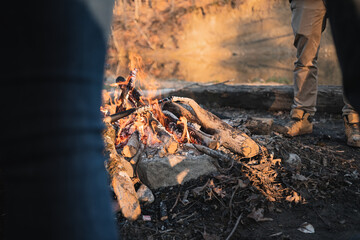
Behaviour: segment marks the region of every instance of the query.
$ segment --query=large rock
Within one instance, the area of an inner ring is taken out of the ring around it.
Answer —
[[[141,160],[138,164],[138,171],[141,181],[152,189],[158,189],[156,188],[171,186],[181,184],[192,179],[195,179],[203,175],[206,175],[218,171],[213,163],[214,159],[206,155],[197,155],[197,156],[188,154],[187,156],[181,155],[169,155],[164,157],[160,157],[157,155],[152,158],[145,158]]]

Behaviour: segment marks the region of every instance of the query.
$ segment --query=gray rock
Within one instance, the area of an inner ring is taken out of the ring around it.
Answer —
[[[137,191],[137,196],[139,201],[141,202],[152,203],[154,200],[155,199],[153,194],[152,192],[146,185],[142,184]]]
[[[291,153],[289,154],[289,158],[284,161],[293,168],[297,168],[301,167],[301,159],[297,154]]]
[[[162,187],[172,186],[184,183],[192,179],[196,179],[201,176],[209,174],[218,171],[213,163],[211,163],[215,160],[207,155],[203,155],[195,156],[190,154],[185,156],[183,155],[170,155],[162,157],[156,155],[152,158],[146,158],[141,160],[138,164],[138,170],[139,176],[142,182],[152,189],[156,189]]]

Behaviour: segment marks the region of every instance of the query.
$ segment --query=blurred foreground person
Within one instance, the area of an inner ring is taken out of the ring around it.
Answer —
[[[316,111],[316,107],[318,83],[318,70],[317,61],[322,31],[325,29],[326,21],[326,10],[325,1],[321,0],[290,0],[292,15],[292,19],[291,23],[294,34],[294,45],[297,50],[297,59],[295,63],[294,74],[294,99],[291,112],[290,111],[291,121],[285,127],[284,135],[292,137],[304,134],[312,133],[313,127],[312,118]],[[348,145],[355,147],[360,147],[360,122],[359,115],[344,96],[344,106],[342,110],[345,127],[345,131]]]
[[[59,0],[21,1],[8,1],[2,15],[2,33],[4,37],[1,45],[2,65],[1,109],[6,118],[2,126],[0,159],[2,216],[1,229],[4,235],[2,239],[65,239],[78,240],[107,239],[112,240],[117,239],[115,220],[111,210],[111,201],[102,152],[103,148],[101,133],[103,128],[99,110],[101,102],[101,93],[107,38],[111,23],[113,0]]]
[[[328,15],[330,20],[332,32],[338,57],[342,71],[344,90],[345,95],[357,112],[360,112],[360,73],[358,65],[360,54],[360,45],[358,36],[360,32],[360,0],[328,0]]]

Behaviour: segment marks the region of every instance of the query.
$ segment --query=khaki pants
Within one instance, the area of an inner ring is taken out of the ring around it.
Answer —
[[[313,116],[316,111],[316,106],[318,86],[318,69],[317,62],[320,45],[321,36],[322,32],[325,28],[325,19],[326,9],[322,0],[292,0],[291,4],[292,18],[291,24],[294,32],[294,45],[297,50],[297,59],[294,64],[294,102],[292,106],[293,109],[300,109],[309,113]],[[347,115],[355,112],[352,107],[344,97],[345,105],[343,109],[343,115]]]

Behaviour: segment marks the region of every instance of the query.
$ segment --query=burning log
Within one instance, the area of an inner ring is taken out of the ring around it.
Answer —
[[[176,152],[178,148],[178,143],[175,139],[173,135],[169,133],[161,123],[156,119],[152,113],[152,112],[149,111],[147,115],[149,121],[149,125],[150,125],[153,131],[159,138],[162,143],[164,143],[164,150],[168,153],[172,154]]]
[[[143,107],[134,108],[126,109],[128,110],[118,112],[104,118],[103,122],[111,123],[116,121],[120,119],[128,116],[132,114],[133,113],[142,113],[151,109],[151,107],[149,106],[141,106]],[[157,100],[159,104],[171,101],[172,98],[164,98],[164,99]]]
[[[193,99],[177,97],[164,98],[158,101],[143,99],[139,91],[134,88],[137,70],[135,69],[126,80],[119,77],[115,86],[119,86],[122,94],[115,93],[112,100],[110,95],[103,94],[104,101],[109,101],[110,105],[102,107],[106,129],[103,134],[106,148],[105,153],[107,159],[106,168],[110,176],[111,184],[124,217],[130,220],[136,220],[141,212],[138,198],[133,184],[139,181],[147,183],[149,187],[157,187],[178,184],[206,173],[216,170],[215,163],[217,158],[223,161],[229,161],[233,159],[217,150],[221,145],[235,153],[248,158],[258,155],[261,149],[249,136],[237,129],[233,128],[211,113],[200,107]],[[164,183],[154,183],[153,180],[162,179],[162,175],[170,175],[170,179]],[[191,147],[194,151],[187,152],[186,158],[180,148],[180,144],[185,148]],[[160,169],[159,165],[155,166],[155,162],[165,167],[166,174],[159,174]],[[143,154],[145,146],[149,148],[147,154]],[[138,176],[134,177],[134,168]],[[170,168],[174,174],[168,174]],[[207,164],[207,171],[205,171],[204,164]],[[159,142],[162,149],[158,151]],[[116,149],[121,150],[120,156]],[[207,161],[201,165],[198,163]]]
[[[128,142],[124,147],[122,151],[123,156],[128,157],[126,158],[131,158],[135,156],[139,149],[140,145],[140,135],[138,131],[135,131],[131,136],[128,141]]]
[[[128,177],[133,177],[134,173],[133,169],[130,163],[117,153],[114,143],[115,137],[115,130],[110,124],[106,124],[106,128],[104,132],[103,133],[103,137],[105,144],[105,150],[104,154],[107,159],[106,166],[107,169],[110,174],[110,175],[114,175],[113,172],[116,172],[121,171],[125,172],[130,176]]]
[[[119,99],[121,102],[120,106],[118,107],[117,111],[120,111],[125,110],[128,103],[129,102],[134,106],[132,107],[137,107],[137,102],[131,101],[128,101],[131,94],[135,86],[135,82],[137,71],[137,69],[133,69],[135,70],[131,71],[129,76],[127,85],[121,87],[121,89],[122,91],[120,96]]]
[[[214,139],[214,137],[201,131],[202,130],[197,130],[193,127],[189,125],[188,124],[188,129],[191,135],[192,132],[198,139],[200,139],[203,144],[207,147],[214,150],[218,149],[220,147],[220,143],[218,140]]]
[[[217,140],[212,136],[203,132],[200,130],[198,130],[190,124],[188,122],[187,127],[189,132],[191,136],[193,136],[203,144],[211,149],[213,149],[215,150],[219,148],[220,144],[218,140]],[[167,116],[171,121],[176,123],[177,122],[180,120],[172,113],[170,111],[164,110],[163,112],[165,116]],[[183,126],[181,130],[183,131]]]
[[[133,113],[138,109],[136,108],[132,108],[121,112],[116,113],[109,116],[105,117],[103,121],[109,123],[115,122],[116,121],[127,116],[128,116]]]
[[[188,110],[186,109],[181,105],[177,103],[173,102],[165,102],[163,106],[163,110],[167,110],[172,113],[176,115],[176,117],[184,116],[189,122],[198,123],[198,124],[200,123],[197,118],[195,118],[194,114],[193,114]]]
[[[182,103],[187,105],[191,108],[191,112],[183,107],[179,107],[180,105],[173,104],[170,106],[178,108],[175,111],[182,113],[186,113],[187,115],[192,112],[193,116],[190,118],[200,125],[205,132],[218,137],[220,144],[229,149],[233,152],[241,155],[248,158],[253,157],[259,154],[260,150],[259,146],[248,136],[244,133],[239,130],[235,129],[228,124],[224,122],[216,116],[200,107],[193,99],[187,98],[177,97],[173,97],[173,101]]]

